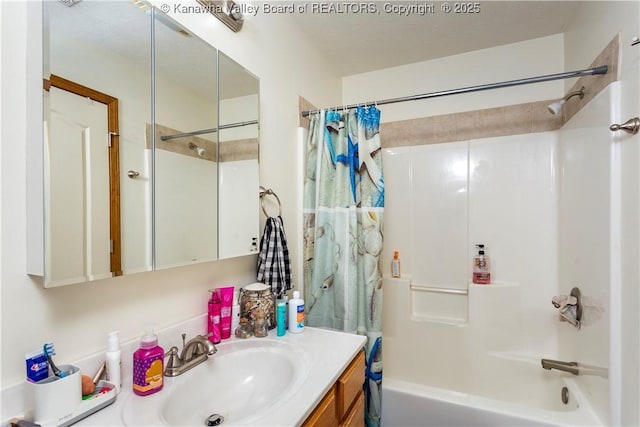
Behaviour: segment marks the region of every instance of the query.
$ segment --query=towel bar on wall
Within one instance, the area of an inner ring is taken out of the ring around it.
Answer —
[[[262,210],[266,217],[269,218],[270,216],[267,212],[264,205],[264,199],[266,195],[270,195],[274,196],[278,204],[278,216],[282,216],[282,209],[281,202],[279,198],[275,192],[271,189],[266,189],[265,187],[261,186],[260,185],[259,194],[261,205]]]

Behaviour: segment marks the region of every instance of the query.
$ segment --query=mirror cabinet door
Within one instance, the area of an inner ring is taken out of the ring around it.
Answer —
[[[154,109],[155,127],[152,131],[155,137],[154,164],[155,260],[154,269],[160,269],[214,260],[218,259],[217,246],[218,234],[217,230],[218,118],[218,107],[217,50],[158,10],[154,8],[155,67],[154,84],[155,102]]]
[[[44,0],[43,4],[44,194],[44,260],[45,288],[256,253],[259,235],[258,154],[259,81],[255,76],[145,1],[90,1],[68,2]]]
[[[58,1],[43,1],[43,8],[44,166],[45,222],[44,241],[45,287],[88,281],[151,269],[149,173],[149,154],[145,147],[145,124],[151,119],[151,17],[130,1],[78,2],[70,6]],[[138,173],[135,179],[129,178],[128,170]]]
[[[259,79],[220,51],[219,56],[219,80],[220,84],[219,119],[220,123],[219,136],[219,204],[218,208],[219,224],[219,238],[218,242],[219,258],[229,258],[257,252],[259,241],[259,153],[258,147],[259,129]]]

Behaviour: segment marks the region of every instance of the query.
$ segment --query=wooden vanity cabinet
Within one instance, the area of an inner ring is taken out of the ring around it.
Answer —
[[[314,410],[301,426],[306,427],[364,427],[364,395],[363,386],[365,378],[365,363],[364,352],[361,351],[351,362]]]
[[[338,425],[336,398],[336,386],[335,383],[325,395],[322,400],[303,424],[303,427],[334,427]]]

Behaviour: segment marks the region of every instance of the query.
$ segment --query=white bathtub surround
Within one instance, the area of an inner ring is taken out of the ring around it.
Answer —
[[[308,365],[307,374],[296,394],[290,397],[286,405],[277,404],[265,419],[255,420],[254,425],[299,425],[304,421],[353,358],[365,345],[366,337],[329,330],[313,328],[306,328],[305,333],[297,335],[289,334],[283,337],[276,337],[275,329],[271,331],[268,338],[249,338],[256,341],[260,340],[285,342],[296,347],[296,351],[304,352],[305,358],[299,362]],[[139,345],[138,340],[131,340],[122,344],[122,379],[123,387],[114,404],[79,422],[76,426],[123,426],[122,411],[126,404],[131,409],[131,399],[148,402],[152,396],[140,397],[134,395],[131,388],[132,382],[132,354]],[[157,331],[160,345],[167,351],[172,345],[182,347],[180,333],[187,332],[187,339],[206,330],[206,313],[176,325]],[[0,425],[5,426],[12,417],[30,417],[32,413],[30,408],[25,406],[24,395],[24,382],[2,391],[2,417]],[[81,372],[92,376],[104,360],[104,352],[102,351],[73,363],[80,368]],[[241,340],[234,337],[221,343],[217,356],[224,354],[225,343],[230,343]],[[169,396],[165,389],[154,395],[159,402]],[[205,363],[215,363],[216,355],[212,355]],[[232,384],[211,384],[222,389]],[[198,366],[191,371],[197,375]],[[158,419],[154,420],[153,426],[158,424]],[[164,385],[169,387],[171,382]]]
[[[556,176],[557,136],[555,131],[448,143],[395,148],[383,150],[385,172],[386,198],[385,246],[382,259],[390,260],[395,249],[403,255],[403,272],[412,277],[412,286],[467,292],[470,288],[471,270],[476,243],[484,243],[492,261],[492,284],[518,284],[520,289],[517,299],[509,301],[501,310],[509,310],[514,307],[527,319],[537,319],[520,323],[517,336],[519,349],[553,353],[557,351],[557,339],[552,316],[539,314],[539,309],[552,308],[550,298],[557,293],[557,201]],[[412,302],[417,315],[448,322],[463,323],[468,320],[467,296],[462,293],[446,293],[424,292],[416,295]],[[383,264],[383,271],[389,274],[389,262]]]
[[[576,360],[581,363],[609,368],[611,384],[602,384],[602,379],[586,376],[577,377],[577,381],[591,396],[592,405],[606,424],[618,424],[619,411],[609,404],[618,402],[621,383],[620,325],[619,318],[621,310],[620,289],[620,218],[621,212],[619,143],[614,140],[615,136],[608,128],[611,123],[620,123],[620,82],[614,82],[603,91],[569,121],[559,132],[560,143],[559,160],[562,167],[559,172],[559,293],[568,293],[573,286],[578,286],[585,297],[588,310],[584,313],[583,326],[578,333],[561,328],[559,355],[564,360]]]
[[[482,396],[481,381],[484,367],[499,354],[537,362],[540,372],[544,372],[538,363],[544,353],[525,351],[519,344],[527,341],[520,338],[523,323],[535,320],[526,318],[516,302],[522,299],[522,286],[511,283],[495,283],[491,285],[469,285],[468,321],[464,322],[454,322],[426,316],[416,312],[414,302],[416,298],[423,298],[422,292],[411,290],[411,278],[397,279],[385,278],[384,284],[385,300],[383,327],[385,333],[384,360],[389,361],[385,365],[385,377],[454,390],[472,390]],[[558,322],[555,310],[549,302],[548,321]],[[499,376],[500,369],[495,369],[494,373]]]
[[[584,368],[581,375],[572,378],[571,394],[584,393],[580,408],[591,407],[593,418],[564,418],[557,423],[615,425],[620,417],[621,376],[620,295],[620,154],[607,125],[617,120],[619,82],[613,82],[558,131],[425,146],[393,148],[385,151],[387,202],[386,259],[394,249],[403,252],[405,280],[384,279],[385,303],[383,314],[385,378],[512,402],[525,406],[536,402],[513,402],[522,391],[540,387],[555,396],[557,387],[546,383],[569,374],[541,369],[540,358],[575,361]],[[551,301],[554,295],[569,294],[574,285],[581,289],[585,308],[580,329],[561,321]],[[485,243],[492,258],[492,285],[470,285],[472,251],[475,243]],[[445,288],[449,293],[436,293],[428,288]]]
[[[468,322],[456,323],[416,316],[411,307],[416,294],[411,288],[409,279],[396,279],[386,278],[383,286],[385,291],[385,314],[388,307],[393,307],[398,314],[384,317],[385,345],[383,349],[385,364],[385,380],[383,384],[383,426],[402,426],[551,425],[603,425],[601,420],[591,406],[576,377],[566,373],[543,370],[540,364],[540,355],[519,351],[516,345],[520,341],[521,325],[528,321],[514,302],[521,299],[521,286],[514,284],[470,285],[469,294]],[[607,390],[607,380],[599,372],[590,380]],[[567,385],[571,397],[568,405],[561,404],[561,388]],[[559,322],[550,303],[549,318]],[[560,327],[575,329],[566,322]]]

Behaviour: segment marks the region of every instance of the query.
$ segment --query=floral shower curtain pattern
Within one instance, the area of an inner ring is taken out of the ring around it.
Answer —
[[[382,378],[382,275],[380,264],[383,238],[384,188],[379,131],[380,111],[374,106],[338,111],[323,111],[312,116],[306,154],[307,158],[304,188],[304,284],[307,325],[311,326],[326,327],[367,336],[366,357],[366,422],[368,426],[378,426],[380,422],[380,390]]]

